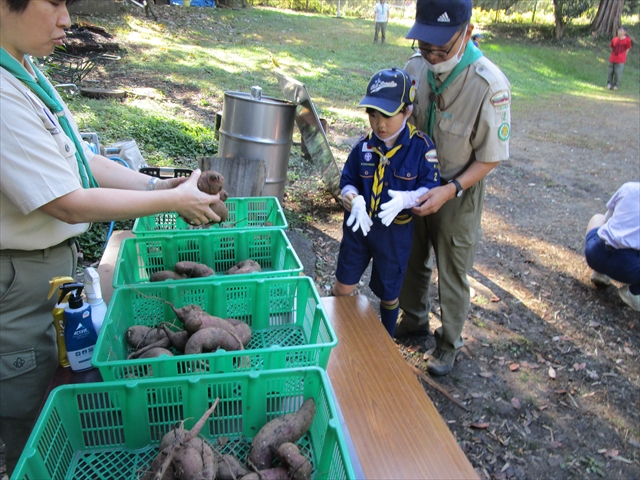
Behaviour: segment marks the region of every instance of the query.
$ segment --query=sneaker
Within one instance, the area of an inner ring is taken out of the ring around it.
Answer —
[[[591,276],[591,281],[595,286],[600,287],[605,287],[611,285],[611,279],[607,275],[594,271]]]
[[[428,326],[420,328],[413,330],[408,330],[402,327],[402,322],[397,325],[397,326],[394,332],[394,338],[410,337],[423,336],[428,336],[431,334],[430,330]]]
[[[605,87],[609,90],[611,90],[611,84],[607,84],[607,87]]]
[[[437,346],[428,361],[427,369],[430,374],[437,376],[442,376],[448,374],[453,368],[457,352],[458,351],[451,351],[445,350]]]
[[[636,295],[630,292],[628,284],[627,285],[617,290],[620,297],[628,306],[637,311],[640,311],[640,294]]]

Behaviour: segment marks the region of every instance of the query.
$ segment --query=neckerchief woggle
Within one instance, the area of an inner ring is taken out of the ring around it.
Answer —
[[[434,71],[429,70],[427,74],[427,80],[431,88],[432,92],[429,97],[430,100],[425,123],[425,131],[433,140],[433,128],[435,121],[436,99],[453,81],[462,71],[478,59],[484,55],[470,40],[460,61],[445,80],[440,87],[436,87]]]
[[[0,47],[0,65],[29,88],[58,118],[60,125],[65,133],[74,143],[76,150],[75,154],[78,167],[83,188],[96,188],[99,186],[96,180],[93,176],[91,170],[84,153],[82,144],[78,138],[65,115],[64,108],[55,96],[51,85],[29,59],[25,55],[25,60],[29,63],[36,74],[37,81],[35,81],[23,66],[3,48]]]

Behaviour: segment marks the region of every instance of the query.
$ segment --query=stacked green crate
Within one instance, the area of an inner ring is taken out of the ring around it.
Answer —
[[[297,442],[301,452],[311,461],[313,479],[344,480],[355,478],[326,373],[317,367],[272,371],[82,384],[62,386],[53,391],[46,403],[11,479],[75,479],[117,478],[130,479],[141,478],[155,456],[162,436],[184,419],[188,430],[217,399],[219,403],[199,434],[220,454],[232,454],[245,464],[251,445],[250,440],[269,420],[298,410],[305,400],[311,398],[315,401],[316,412],[309,431]]]

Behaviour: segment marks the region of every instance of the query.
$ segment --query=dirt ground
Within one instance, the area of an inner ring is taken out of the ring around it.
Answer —
[[[618,297],[615,286],[597,290],[590,282],[590,272],[583,259],[584,231],[591,214],[605,211],[606,201],[623,182],[640,179],[639,104],[618,102],[613,94],[601,100],[568,98],[513,115],[510,161],[502,163],[488,179],[483,224],[484,236],[470,274],[475,294],[463,334],[465,345],[451,374],[436,380],[467,407],[465,411],[428,386],[424,387],[482,479],[585,478],[640,479],[640,367],[640,314],[627,307]],[[286,208],[303,210],[314,219],[303,229],[312,240],[318,260],[316,283],[324,295],[332,283],[341,231],[339,209],[294,183],[287,191]],[[425,370],[427,351],[435,346],[434,338],[422,336],[397,343],[406,360]],[[439,325],[436,279],[432,285],[432,331]],[[360,292],[368,296],[377,309],[378,303],[363,280]],[[339,137],[339,127],[329,130],[329,139]]]

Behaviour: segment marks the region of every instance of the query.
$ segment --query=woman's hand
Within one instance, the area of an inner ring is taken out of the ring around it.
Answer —
[[[168,179],[168,186],[178,183],[174,188],[184,196],[176,205],[176,212],[183,218],[192,225],[200,225],[221,221],[220,217],[211,209],[210,205],[214,202],[220,199],[219,194],[212,195],[203,192],[199,190],[197,184],[201,174],[200,169],[195,169],[187,179]],[[180,182],[171,182],[171,180],[180,180]]]

